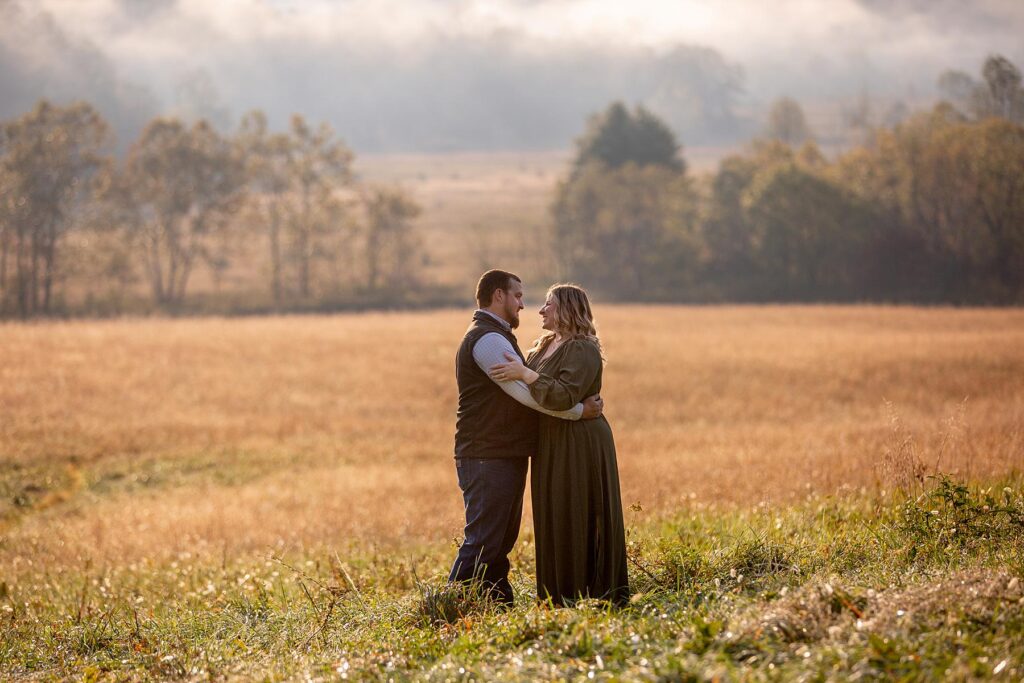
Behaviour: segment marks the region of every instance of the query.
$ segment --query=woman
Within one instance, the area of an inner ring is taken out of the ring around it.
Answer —
[[[535,531],[538,596],[559,605],[570,605],[580,598],[598,598],[620,605],[629,601],[624,524],[613,436],[605,418],[571,421],[541,415],[539,447],[531,468],[531,485]],[[585,397],[601,392],[603,358],[586,292],[576,285],[553,285],[540,312],[545,331],[530,350],[526,366],[516,356],[490,370],[494,380],[522,379],[539,405],[554,410],[568,410]]]

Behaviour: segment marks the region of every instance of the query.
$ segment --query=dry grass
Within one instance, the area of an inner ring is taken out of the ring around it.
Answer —
[[[371,155],[357,159],[357,169],[367,181],[399,185],[413,197],[423,210],[415,225],[425,241],[429,259],[426,275],[438,284],[457,284],[473,278],[497,262],[529,279],[548,276],[554,268],[544,253],[550,221],[549,209],[558,180],[567,174],[571,156],[568,151],[544,152],[466,153],[410,155]]]
[[[839,645],[846,644],[865,631],[893,632],[910,624],[922,629],[936,630],[951,622],[961,621],[984,623],[994,610],[1005,609],[1013,610],[1024,603],[1020,579],[1002,570],[973,569],[954,573],[931,582],[904,587],[892,587],[882,591],[868,590],[862,595],[851,595],[827,582],[806,585],[777,601],[767,610],[761,605],[744,618],[737,619],[736,630],[742,636],[760,636],[770,631],[789,642],[809,642],[830,640]]]
[[[461,533],[461,506],[450,456],[456,403],[452,357],[468,318],[467,311],[240,319],[138,320],[0,325],[0,570],[77,563],[84,557],[119,564],[186,553],[213,556],[293,545],[436,544]],[[604,394],[618,446],[624,500],[641,502],[647,514],[676,513],[681,505],[776,503],[843,489],[901,484],[891,477],[920,466],[978,477],[1020,469],[1024,456],[1024,311],[846,307],[599,307],[597,314],[608,357]],[[519,338],[528,343],[538,333],[529,310]]]
[[[407,191],[424,209],[416,224],[424,239],[430,260],[426,273],[434,283],[459,285],[498,263],[530,280],[550,278],[557,268],[548,251],[551,221],[550,210],[558,182],[568,176],[574,152],[568,148],[564,150],[510,152],[366,155],[357,158],[356,170],[366,181],[400,185]],[[722,159],[736,149],[709,147],[685,147],[684,154],[690,171],[697,175],[712,173]]]

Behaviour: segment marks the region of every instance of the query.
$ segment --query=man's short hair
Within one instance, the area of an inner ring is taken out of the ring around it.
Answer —
[[[494,292],[499,289],[508,290],[511,286],[513,280],[520,283],[522,282],[518,276],[512,273],[506,271],[494,269],[486,272],[482,275],[477,285],[476,294],[476,299],[477,303],[480,308],[485,308],[491,305]]]

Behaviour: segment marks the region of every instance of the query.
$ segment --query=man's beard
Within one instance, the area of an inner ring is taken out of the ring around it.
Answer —
[[[520,321],[518,311],[512,310],[507,310],[506,312],[511,329],[515,329],[518,328]]]

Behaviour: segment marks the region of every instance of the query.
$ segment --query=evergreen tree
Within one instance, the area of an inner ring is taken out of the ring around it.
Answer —
[[[622,102],[614,102],[602,113],[593,117],[590,121],[586,133],[577,142],[577,155],[574,163],[575,173],[591,163],[598,163],[610,169],[616,169],[633,162],[636,166],[659,165],[681,173],[686,169],[681,156],[681,148],[674,134],[668,126],[653,114],[639,106],[631,113]]]

